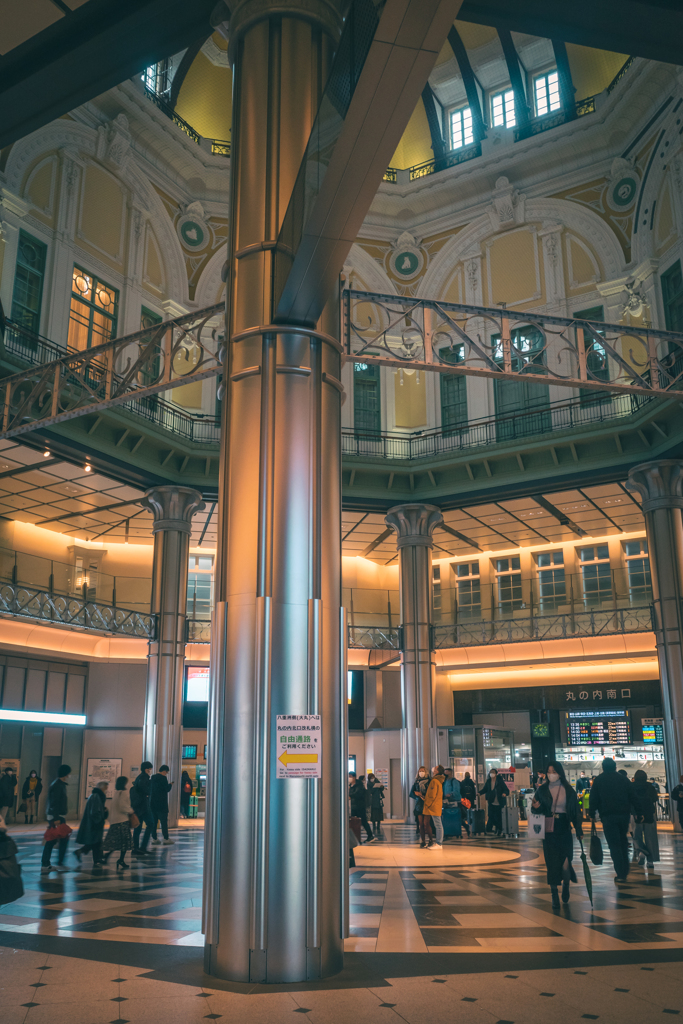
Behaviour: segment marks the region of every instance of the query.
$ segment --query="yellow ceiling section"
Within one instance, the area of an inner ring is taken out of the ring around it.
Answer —
[[[587,47],[577,44],[567,43],[566,47],[575,91],[576,100],[599,94],[607,87],[627,60],[628,55]]]
[[[479,25],[459,20],[455,22],[455,26],[467,50],[472,50],[488,43],[497,38],[498,34],[496,29],[489,26]]]
[[[200,51],[188,71],[180,90],[176,107],[177,113],[195,129],[202,137],[224,140],[230,140],[232,75],[229,68],[217,67]]]
[[[428,122],[422,99],[420,99],[413,113],[397,149],[389,166],[400,169],[405,169],[432,159],[433,153]]]

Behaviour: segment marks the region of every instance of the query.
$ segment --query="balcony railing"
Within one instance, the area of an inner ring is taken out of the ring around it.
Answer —
[[[408,433],[389,432],[367,433],[346,430],[342,432],[342,455],[347,456],[405,460],[420,459],[457,451],[514,440],[519,440],[631,416],[652,399],[648,396],[632,395],[612,395],[602,400],[552,403],[532,410],[521,411],[506,417],[496,416],[474,420],[460,426],[452,426],[431,431]]]
[[[193,643],[209,644],[211,640],[211,619],[204,620],[189,618],[186,621],[186,642]]]
[[[654,629],[651,606],[622,609],[604,609],[562,614],[529,616],[524,619],[514,619],[474,622],[464,622],[453,625],[438,625],[433,627],[432,649],[438,649],[512,643],[539,640],[564,639],[626,633],[650,632]]]
[[[348,648],[360,649],[400,650],[402,645],[400,627],[395,628],[372,626],[365,627],[361,626],[348,626]]]
[[[98,631],[110,634],[138,637],[150,640],[155,638],[156,632],[155,615],[86,600],[82,597],[57,594],[22,584],[1,583],[0,588],[0,613],[32,620]]]

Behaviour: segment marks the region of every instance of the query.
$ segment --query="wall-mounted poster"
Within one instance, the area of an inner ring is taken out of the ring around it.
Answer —
[[[103,758],[88,758],[87,763],[86,797],[89,797],[94,787],[100,782],[106,781],[108,785],[106,793],[107,799],[113,799],[116,778],[122,775],[122,758],[111,759]]]

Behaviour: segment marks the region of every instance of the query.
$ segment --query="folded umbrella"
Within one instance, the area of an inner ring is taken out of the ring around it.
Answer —
[[[593,907],[592,880],[581,838],[577,836],[581,851],[580,857],[583,867],[584,878],[588,895],[591,903],[591,907]]]

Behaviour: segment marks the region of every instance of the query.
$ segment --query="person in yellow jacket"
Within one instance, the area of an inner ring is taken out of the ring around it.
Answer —
[[[440,764],[432,768],[432,776],[424,800],[423,814],[430,817],[436,833],[436,840],[429,844],[428,849],[442,849],[444,833],[442,821],[443,793],[443,784],[445,780],[445,770]]]

